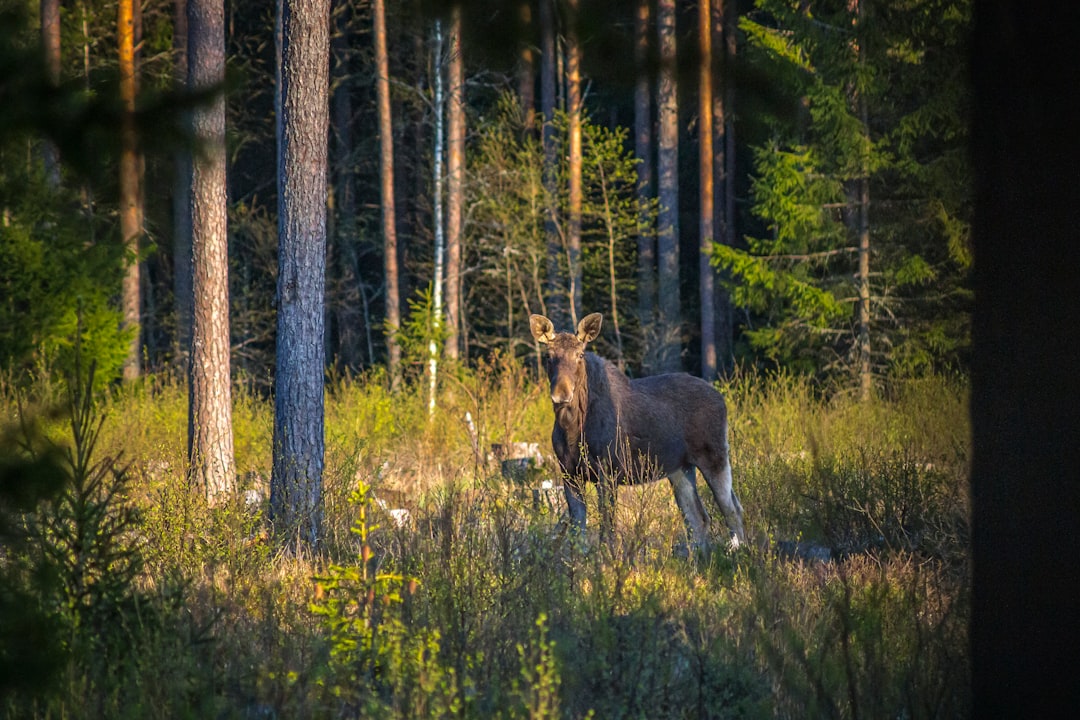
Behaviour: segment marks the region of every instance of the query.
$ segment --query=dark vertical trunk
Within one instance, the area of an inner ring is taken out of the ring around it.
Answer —
[[[230,341],[229,309],[225,121],[225,97],[219,93],[211,103],[198,106],[192,113],[192,128],[202,150],[192,164],[190,199],[190,226],[192,230],[193,305],[189,392],[189,467],[193,483],[204,491],[211,505],[228,498],[234,486],[235,472],[231,417]],[[224,3],[220,0],[189,0],[187,6],[189,38],[188,86],[195,91],[221,86],[225,78],[225,42]]]
[[[700,0],[698,18],[699,64],[699,117],[698,126],[699,148],[699,280],[701,347],[701,376],[711,383],[716,378],[717,368],[714,304],[714,272],[710,262],[710,250],[714,239],[713,101],[712,21],[710,4],[705,0]]]
[[[544,228],[547,250],[547,272],[543,312],[560,324],[566,322],[566,300],[562,282],[561,261],[562,247],[557,224],[557,186],[558,152],[555,125],[557,65],[553,0],[540,0],[541,50],[541,101],[543,117],[542,139],[543,155],[543,182],[545,194]]]
[[[174,340],[174,355],[178,368],[186,375],[188,371],[188,360],[191,342],[193,304],[192,277],[192,234],[190,204],[192,156],[188,148],[179,148],[173,153],[174,171],[172,204],[173,212],[173,285],[176,322],[176,330]],[[174,74],[177,84],[186,84],[188,77],[188,41],[187,0],[174,0]]]
[[[376,78],[379,124],[382,221],[385,283],[386,287],[386,314],[388,361],[388,371],[393,389],[397,390],[401,379],[401,349],[396,334],[401,326],[398,259],[394,183],[393,135],[391,116],[387,38],[384,0],[373,0],[373,26],[376,62]]]
[[[1080,663],[1080,605],[1080,564],[1074,561],[1071,543],[1080,533],[1080,444],[1075,439],[1080,420],[1080,377],[1074,362],[1080,355],[1080,306],[1076,298],[1076,269],[1080,263],[1080,186],[1075,179],[1080,160],[1080,134],[1075,130],[1080,104],[1074,89],[1080,85],[1080,60],[1076,54],[1075,28],[1080,26],[1080,6],[1072,3],[1034,4],[1017,0],[975,2],[973,146],[975,189],[972,384],[972,623],[973,717],[1071,717],[1080,703],[1080,687],[1072,670]]]
[[[46,74],[50,83],[55,86],[59,85],[61,74],[61,45],[60,0],[41,0],[40,7],[41,36]],[[59,188],[61,180],[60,160],[58,148],[51,140],[44,140],[42,146],[42,157],[46,180],[53,189]]]
[[[653,131],[651,105],[652,93],[651,82],[653,75],[649,54],[649,37],[651,29],[651,0],[637,0],[634,29],[634,65],[636,74],[634,96],[634,120],[635,154],[639,161],[637,168],[637,197],[639,205],[638,240],[638,296],[637,313],[643,336],[647,338],[652,330],[655,319],[656,297],[655,285],[656,275],[656,239],[652,212],[648,210],[653,200]]]
[[[334,275],[334,308],[330,316],[336,327],[338,361],[344,366],[355,370],[361,366],[362,331],[366,330],[361,313],[361,290],[358,272],[355,183],[352,170],[353,156],[351,80],[349,65],[349,21],[350,3],[338,1],[334,14],[334,29],[331,45],[333,57],[332,66],[334,92],[331,101],[333,151],[333,232],[329,234],[328,264]]]
[[[678,126],[676,23],[675,0],[659,0],[657,14],[659,57],[658,105],[659,121],[658,173],[658,192],[659,204],[657,248],[658,254],[658,281],[659,329],[662,334],[659,365],[662,370],[671,371],[681,369],[681,307],[679,245]]]
[[[278,156],[279,253],[277,347],[275,377],[275,413],[271,491],[271,512],[276,532],[296,548],[301,544],[313,547],[320,537],[322,506],[321,492],[324,457],[324,292],[326,236],[326,183],[329,98],[329,0],[281,0],[279,7],[280,49],[277,120]]]
[[[735,0],[711,0],[714,89],[719,82],[721,90],[713,95],[713,105],[714,232],[716,241],[734,247],[736,236],[735,213],[734,165],[735,159],[734,130],[732,122],[735,90],[735,66],[737,9]],[[732,370],[734,332],[730,293],[721,281],[715,287],[715,332],[717,371],[726,377]]]
[[[519,54],[518,79],[518,93],[521,105],[523,129],[530,133],[535,129],[535,53],[534,26],[531,4],[531,0],[519,0],[517,20],[519,25],[518,32]]]

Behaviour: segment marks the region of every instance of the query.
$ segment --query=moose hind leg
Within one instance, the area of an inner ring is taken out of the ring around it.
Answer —
[[[721,463],[720,459],[711,467],[701,467],[702,471],[711,490],[722,512],[731,535],[731,547],[737,547],[746,540],[744,528],[742,507],[733,489],[732,471],[726,451]]]
[[[678,469],[672,472],[668,477],[671,484],[676,503],[683,516],[690,543],[695,546],[707,546],[709,518],[698,493],[696,485],[696,471],[691,467],[687,469]]]

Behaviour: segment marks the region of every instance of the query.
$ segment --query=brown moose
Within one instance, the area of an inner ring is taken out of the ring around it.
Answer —
[[[552,434],[553,448],[564,474],[565,493],[572,524],[584,530],[586,513],[583,492],[585,481],[597,482],[602,537],[608,538],[613,527],[616,488],[620,484],[634,484],[668,477],[692,544],[708,547],[709,518],[697,491],[695,467],[700,469],[724,515],[733,548],[745,540],[741,506],[733,490],[727,434],[727,412],[723,396],[706,381],[683,373],[672,373],[631,380],[613,364],[584,349],[600,333],[602,314],[594,313],[582,318],[575,333],[556,332],[548,317],[531,315],[530,326],[533,337],[548,348],[543,362],[549,379],[555,419]]]

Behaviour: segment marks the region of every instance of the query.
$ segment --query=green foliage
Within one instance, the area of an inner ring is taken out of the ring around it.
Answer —
[[[0,365],[25,383],[30,374],[43,368],[62,377],[74,372],[74,345],[78,342],[82,356],[98,366],[99,383],[106,383],[117,376],[126,352],[129,333],[120,330],[120,314],[113,301],[122,277],[123,259],[119,243],[98,239],[102,231],[95,220],[73,209],[72,198],[50,191],[40,177],[15,176],[6,172],[0,176],[0,195],[9,198],[11,219],[0,226],[0,328]]]
[[[556,208],[553,228],[565,250],[568,206],[567,116],[558,112],[554,120],[557,166],[556,197],[548,198],[542,181],[543,155],[539,141],[520,126],[521,111],[514,96],[501,97],[495,113],[477,128],[478,139],[469,154],[469,207],[465,231],[468,238],[469,265],[477,268],[473,281],[466,285],[466,302],[476,346],[486,351],[504,343],[510,352],[520,353],[520,347],[532,348],[526,328],[530,312],[546,312],[548,251],[544,222],[548,205]],[[627,130],[606,128],[582,114],[583,167],[582,242],[583,302],[589,309],[602,311],[610,322],[616,312],[626,341],[622,348],[608,335],[600,343],[613,356],[639,361],[645,350],[641,331],[629,306],[617,306],[618,300],[634,296],[636,244],[640,227],[651,227],[647,217],[656,213],[655,203],[641,209],[635,194],[637,161],[627,149]],[[567,253],[557,256],[560,292],[569,292]]]
[[[734,300],[753,314],[747,338],[754,351],[776,363],[801,370],[849,377],[856,365],[855,316],[859,202],[857,186],[865,178],[869,185],[870,285],[872,362],[878,372],[917,374],[963,362],[968,341],[971,192],[971,176],[966,154],[968,89],[965,71],[965,39],[970,16],[970,0],[935,0],[906,4],[869,0],[858,3],[858,18],[848,3],[818,3],[808,9],[782,0],[758,0],[754,10],[739,21],[749,41],[747,57],[791,100],[792,113],[766,117],[771,138],[754,149],[753,212],[761,227],[750,232],[744,249],[716,248],[713,263],[729,271]]]
[[[368,512],[372,501],[370,487],[361,481],[351,499],[358,512],[352,531],[359,540],[358,562],[350,565],[331,564],[326,574],[317,578],[322,597],[313,602],[310,609],[320,618],[330,644],[328,675],[323,682],[334,700],[343,703],[347,712],[365,717],[448,717],[458,714],[461,703],[453,671],[440,663],[440,637],[438,632],[406,627],[403,604],[417,591],[417,580],[380,567],[370,543],[371,535],[379,527],[369,521]]]
[[[667,482],[621,489],[612,544],[598,544],[595,496],[589,491],[589,532],[573,537],[527,487],[504,480],[486,456],[478,459],[459,417],[472,412],[481,448],[508,440],[547,442],[552,412],[542,388],[515,359],[501,355],[482,367],[454,375],[430,429],[422,393],[389,394],[383,377],[334,379],[327,396],[327,526],[334,529],[317,558],[280,555],[266,533],[258,500],[212,511],[185,485],[183,384],[163,378],[114,395],[96,438],[97,457],[131,456],[122,499],[139,510],[126,532],[146,558],[127,592],[123,567],[100,588],[110,623],[81,622],[79,643],[73,644],[59,571],[31,574],[41,533],[3,537],[0,600],[23,603],[13,617],[55,634],[37,635],[53,672],[49,684],[19,690],[38,703],[6,701],[0,716],[377,717],[694,717],[741,718],[817,715],[918,718],[969,716],[967,513],[968,422],[966,385],[962,378],[895,379],[870,403],[792,372],[737,374],[723,389],[730,404],[734,477],[753,542],[738,552],[680,558],[673,553],[684,532]],[[268,461],[257,448],[268,443],[270,402],[256,395],[236,394],[238,464],[258,470]],[[56,418],[45,417],[38,445],[68,468],[64,447],[44,440],[58,433]],[[392,500],[411,512],[407,525],[391,524],[380,503]],[[24,515],[6,504],[0,513],[8,528],[20,528]],[[41,517],[53,504],[33,503],[46,487],[23,503]],[[5,468],[28,456],[19,446],[5,452]],[[719,531],[719,513],[706,493],[703,499]],[[14,415],[14,400],[1,396],[4,413]],[[105,648],[88,660],[77,648]],[[262,488],[257,477],[244,479],[244,488]]]

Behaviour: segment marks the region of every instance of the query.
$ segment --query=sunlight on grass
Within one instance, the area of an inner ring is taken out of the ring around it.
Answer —
[[[578,537],[559,521],[565,503],[555,494],[553,507],[532,491],[542,478],[560,484],[552,458],[521,482],[503,478],[491,444],[532,441],[550,456],[551,404],[526,367],[497,358],[447,379],[435,417],[429,421],[422,392],[409,388],[393,397],[380,378],[334,379],[327,387],[325,503],[327,538],[320,556],[296,558],[274,545],[265,528],[273,403],[246,390],[236,390],[233,416],[240,490],[259,488],[262,500],[242,495],[214,510],[189,489],[186,477],[186,387],[176,379],[158,378],[111,394],[97,404],[105,417],[97,452],[131,463],[123,500],[137,509],[137,525],[122,532],[139,543],[145,567],[124,596],[139,612],[120,611],[133,653],[115,650],[116,672],[88,675],[73,648],[59,682],[35,696],[5,699],[2,712],[13,717],[93,717],[96,709],[124,707],[126,716],[335,717],[960,717],[968,714],[967,387],[958,379],[936,378],[894,383],[884,397],[862,404],[849,395],[826,395],[804,378],[744,374],[722,388],[729,400],[735,487],[745,507],[749,547],[686,555],[683,524],[666,481],[620,489],[613,542],[598,542],[595,491],[588,489],[589,531]],[[48,546],[32,538],[1,563],[28,563]],[[60,445],[68,443],[61,417],[43,414],[42,431]],[[9,426],[20,414],[15,393],[5,389],[0,400]],[[716,537],[724,537],[723,516],[704,492]]]

